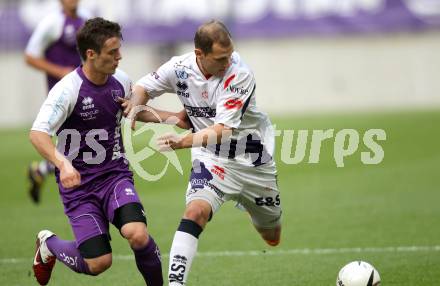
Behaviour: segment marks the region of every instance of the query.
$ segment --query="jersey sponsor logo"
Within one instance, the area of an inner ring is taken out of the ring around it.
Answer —
[[[231,82],[235,77],[236,75],[234,74],[232,75],[231,76],[227,78],[224,84],[224,89],[227,89]]]
[[[240,109],[243,105],[243,101],[237,98],[230,98],[232,99],[228,99],[224,104],[224,107],[229,110],[234,109]]]
[[[188,89],[188,86],[186,82],[182,81],[178,81],[176,84],[178,91],[176,93],[181,96],[187,98],[189,98],[189,93],[185,91]]]
[[[216,193],[218,197],[223,198],[225,194],[217,187],[210,182],[213,180],[213,176],[211,173],[206,167],[204,163],[196,159],[193,163],[193,167],[190,179],[191,188],[194,189],[203,189],[206,187]],[[219,168],[219,170],[223,168],[217,167]],[[188,193],[189,196],[192,193]]]
[[[96,118],[96,116],[99,112],[99,110],[95,109],[94,110],[95,106],[93,102],[93,98],[89,97],[86,97],[81,101],[82,105],[82,110],[85,112],[81,112],[79,113],[80,117],[84,120],[91,120]]]
[[[178,81],[176,84],[176,85],[179,90],[186,91],[188,88],[188,84],[187,86],[186,82]]]
[[[71,46],[77,45],[76,44],[76,30],[74,25],[70,25],[70,24],[65,26],[64,31],[63,39],[65,43]]]
[[[80,115],[83,119],[84,120],[91,120],[96,118],[96,116],[99,112],[99,110],[94,110],[86,112],[81,112],[79,113]]]
[[[191,178],[190,183],[193,189],[194,188],[202,188],[209,183],[209,179],[205,178]]]
[[[117,102],[118,102],[118,98],[123,98],[123,94],[122,90],[118,89],[119,90],[111,90],[111,94],[114,101]]]
[[[59,253],[59,256],[62,261],[69,265],[73,266],[77,266],[77,256],[74,257],[66,255],[63,251],[63,253]]]
[[[206,100],[207,98],[208,100],[208,92],[207,91],[203,91],[201,94],[201,97]]]
[[[168,277],[170,282],[178,283],[182,285],[184,284],[183,282],[184,276],[186,269],[187,261],[188,259],[184,256],[180,255],[176,255],[172,258],[172,262],[170,266],[170,272]]]
[[[184,80],[188,78],[189,76],[187,72],[183,70],[175,70],[176,77],[179,79],[180,79]]]
[[[203,187],[208,185],[208,184],[213,178],[212,174],[209,171],[206,167],[204,163],[197,159],[193,161],[192,165],[193,165],[191,174],[190,179],[190,183],[192,188],[203,188]]]
[[[224,168],[220,167],[216,165],[213,165],[213,168],[211,168],[211,172],[215,174],[222,180],[224,180],[225,175],[225,171]]]
[[[122,111],[120,110],[119,109],[116,115],[116,125],[114,133],[114,145],[112,151],[112,160],[116,160],[120,158],[124,158],[124,154],[122,151],[122,142],[120,136],[121,138],[121,127],[120,123],[122,116]],[[124,163],[126,163],[125,160]]]
[[[214,109],[210,107],[196,107],[185,105],[184,106],[187,112],[188,116],[199,117],[212,118],[216,116],[216,109]]]
[[[190,179],[191,189],[187,194],[187,196],[190,196],[194,194],[205,187],[207,187],[216,193],[219,198],[223,198],[225,194],[217,187],[211,183],[210,182],[212,179],[203,178],[201,179],[195,178]],[[225,176],[223,176],[222,181],[224,177]]]
[[[153,77],[154,77],[155,80],[158,80],[160,77],[157,72],[152,72],[149,74]]]
[[[127,188],[123,191],[125,191],[126,196],[135,196],[135,195],[134,191],[130,188]]]
[[[83,106],[82,109],[85,110],[91,109],[94,108],[93,99],[94,98],[89,97],[85,97],[82,101]]]
[[[248,93],[249,91],[250,90],[241,87],[229,86],[228,90],[233,93],[240,95],[244,95]]]

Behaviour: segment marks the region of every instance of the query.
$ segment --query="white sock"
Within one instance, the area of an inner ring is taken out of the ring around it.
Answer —
[[[180,286],[186,284],[187,279],[194,256],[196,255],[198,243],[198,238],[189,233],[177,230],[175,234],[171,248],[170,252],[169,265],[168,281],[170,286]]]

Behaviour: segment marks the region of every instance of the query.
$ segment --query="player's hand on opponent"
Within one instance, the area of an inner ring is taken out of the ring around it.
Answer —
[[[126,117],[127,117],[130,112],[132,108],[132,105],[129,99],[118,97],[117,96],[117,101],[120,103],[123,110],[123,116]]]
[[[60,180],[63,187],[67,189],[71,189],[79,186],[81,182],[81,177],[79,172],[72,166],[70,162],[66,161],[65,160],[59,168],[60,172]]]
[[[175,113],[168,112],[169,114],[162,116],[164,117],[168,116],[165,121],[161,122],[162,123],[169,125],[173,125],[178,127],[182,129],[191,129],[191,125],[189,119],[187,115],[186,110],[182,110],[181,112]]]
[[[176,116],[179,120],[176,125],[178,127],[184,129],[188,129],[192,128],[190,121],[185,109],[183,109],[183,110],[177,113],[176,112]]]
[[[160,152],[169,151],[182,148],[181,147],[182,137],[176,134],[171,133],[167,133],[163,135],[159,137],[158,136],[157,143]]]
[[[119,103],[120,103],[123,110],[123,116],[130,120],[131,124],[131,129],[134,130],[135,128],[136,119],[137,115],[134,111],[133,105],[129,99],[118,97],[117,99]]]

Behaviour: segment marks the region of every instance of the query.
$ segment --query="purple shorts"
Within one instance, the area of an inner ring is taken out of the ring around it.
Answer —
[[[93,237],[104,234],[109,234],[109,223],[113,222],[115,210],[124,205],[131,203],[141,203],[134,186],[131,173],[122,173],[115,176],[111,174],[102,178],[97,179],[92,182],[69,191],[62,189],[62,194],[65,209],[65,213],[68,217],[76,240],[77,247],[85,241]],[[65,200],[63,192],[75,192],[76,199]]]

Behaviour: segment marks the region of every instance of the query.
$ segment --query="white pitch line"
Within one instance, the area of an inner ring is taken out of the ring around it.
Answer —
[[[321,255],[330,254],[353,253],[388,253],[395,252],[399,253],[406,252],[440,252],[440,245],[435,246],[410,246],[388,247],[343,248],[319,248],[315,249],[311,248],[295,249],[265,250],[237,251],[202,252],[197,253],[197,257],[230,257],[253,256],[262,256],[267,255],[271,256],[294,255]],[[0,258],[0,264],[8,264],[31,263],[33,258],[29,257],[30,258]],[[112,259],[119,260],[132,260],[134,255],[114,255]],[[163,254],[162,257],[165,258],[169,257],[169,254]]]

